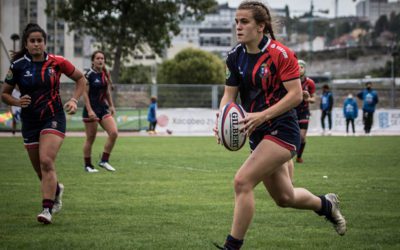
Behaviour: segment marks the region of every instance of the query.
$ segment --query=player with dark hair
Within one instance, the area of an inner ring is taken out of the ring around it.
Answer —
[[[362,91],[357,94],[358,98],[363,101],[363,118],[364,130],[366,135],[370,135],[371,127],[372,129],[373,120],[373,116],[375,111],[376,105],[379,101],[378,96],[376,91],[372,89],[372,82],[367,82],[366,84],[366,88]]]
[[[115,168],[109,164],[109,158],[118,136],[118,131],[116,123],[113,117],[115,110],[111,94],[111,84],[112,86],[110,75],[105,67],[106,58],[104,52],[100,51],[95,51],[92,55],[92,67],[85,73],[88,83],[87,91],[84,92],[85,105],[82,116],[85,126],[86,138],[83,149],[84,159],[84,167],[86,171],[91,173],[99,171],[92,166],[91,157],[92,146],[95,140],[97,132],[98,124],[107,132],[108,136],[100,161],[98,165],[103,168],[109,171],[115,171]]]
[[[318,196],[314,195],[304,188],[294,188],[288,172],[287,162],[295,155],[300,143],[300,132],[294,108],[302,102],[302,91],[297,60],[293,52],[282,44],[275,40],[269,9],[263,4],[257,1],[245,1],[240,4],[235,16],[237,39],[240,43],[229,52],[226,62],[226,83],[224,93],[220,103],[220,108],[224,107],[228,102],[234,102],[240,92],[241,103],[247,113],[246,118],[240,121],[243,125],[243,130],[249,137],[251,154],[236,173],[234,180],[235,202],[231,231],[222,247],[215,245],[221,249],[240,249],[253,217],[255,206],[253,190],[261,181],[278,206],[312,210],[331,221],[338,234],[343,235],[346,230],[346,223],[340,212],[338,205],[339,201],[335,194],[330,194]],[[214,131],[218,139],[218,128],[214,127]]]
[[[322,88],[323,93],[322,91],[320,106],[321,112],[321,125],[323,130],[322,134],[325,135],[325,119],[327,116],[328,120],[328,129],[329,127],[328,135],[331,135],[332,123],[332,110],[334,102],[332,93],[330,89],[329,85],[325,84]]]
[[[81,72],[74,67],[70,62],[63,57],[46,53],[46,33],[39,25],[30,23],[25,27],[22,38],[21,50],[14,54],[2,91],[2,101],[9,105],[21,107],[22,133],[24,144],[34,169],[41,182],[43,211],[36,217],[38,221],[45,224],[52,223],[52,213],[59,211],[62,205],[61,198],[64,188],[62,184],[58,183],[55,166],[55,159],[65,137],[66,119],[59,91],[61,74],[65,74],[77,83],[72,97],[65,103],[64,107],[69,114],[74,114],[77,109],[78,100],[84,90],[86,80]],[[11,94],[16,85],[21,93],[20,99],[13,98]]]
[[[299,67],[300,71],[300,78],[302,86],[303,94],[303,101],[296,108],[297,117],[300,129],[301,141],[300,147],[298,148],[296,162],[303,163],[302,155],[306,144],[306,136],[307,132],[311,113],[310,112],[309,103],[314,103],[315,101],[314,92],[315,94],[315,85],[314,81],[310,78],[306,76],[306,66],[307,68],[306,62],[302,60],[298,60]]]

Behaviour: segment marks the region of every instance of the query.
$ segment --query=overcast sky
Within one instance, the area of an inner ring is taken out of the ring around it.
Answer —
[[[309,11],[311,4],[311,0],[264,0],[261,2],[267,3],[270,7],[275,8],[283,8],[288,5],[292,16],[298,16],[302,15],[305,11]],[[355,2],[352,0],[338,0],[338,16],[346,16],[355,15],[356,11],[355,8],[356,4],[359,0]],[[329,9],[329,14],[325,15],[326,14],[318,14],[318,15],[330,17],[334,17],[335,13],[334,9],[335,0],[313,0],[314,6],[314,11],[325,10]],[[216,0],[220,3],[228,3],[230,7],[237,7],[241,0]]]

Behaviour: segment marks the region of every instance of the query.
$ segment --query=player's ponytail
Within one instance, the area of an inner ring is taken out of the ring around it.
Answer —
[[[244,1],[239,5],[238,9],[241,10],[250,10],[252,13],[255,20],[257,24],[264,23],[265,25],[264,30],[264,34],[269,34],[272,39],[276,40],[274,33],[273,26],[273,24],[270,11],[267,6],[260,2],[256,1]]]
[[[29,35],[34,32],[39,32],[42,34],[44,41],[45,45],[47,40],[47,35],[45,31],[37,24],[33,23],[28,23],[23,32],[21,41],[21,49],[18,51],[13,53],[12,56],[12,61],[15,61],[20,58],[24,56],[28,51],[26,48],[26,47],[28,40]]]

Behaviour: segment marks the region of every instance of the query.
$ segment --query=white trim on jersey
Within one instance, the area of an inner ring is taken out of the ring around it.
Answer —
[[[265,45],[261,50],[261,52],[264,52],[269,45],[270,45],[271,41],[271,39],[268,39],[267,43]]]

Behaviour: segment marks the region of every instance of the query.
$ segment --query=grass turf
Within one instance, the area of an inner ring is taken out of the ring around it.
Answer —
[[[222,243],[230,229],[234,195],[232,185],[233,176],[248,154],[248,147],[238,152],[229,152],[216,144],[213,137],[120,137],[114,149],[110,162],[118,170],[113,173],[100,169],[99,173],[90,174],[83,171],[82,148],[84,138],[66,138],[57,159],[56,166],[59,179],[65,186],[63,211],[53,216],[54,224],[47,226],[36,223],[36,216],[41,210],[40,187],[22,144],[22,138],[0,138],[1,173],[0,178],[0,249],[213,249],[212,242]],[[342,237],[338,236],[330,224],[312,212],[278,208],[260,185],[255,189],[256,213],[245,240],[244,249],[400,249],[400,181],[400,166],[399,162],[400,137],[333,137],[309,137],[303,158],[305,163],[295,165],[295,185],[305,187],[315,194],[335,192],[340,195],[343,213],[348,221],[348,233]],[[100,136],[95,142],[92,159],[97,159],[106,139]]]

